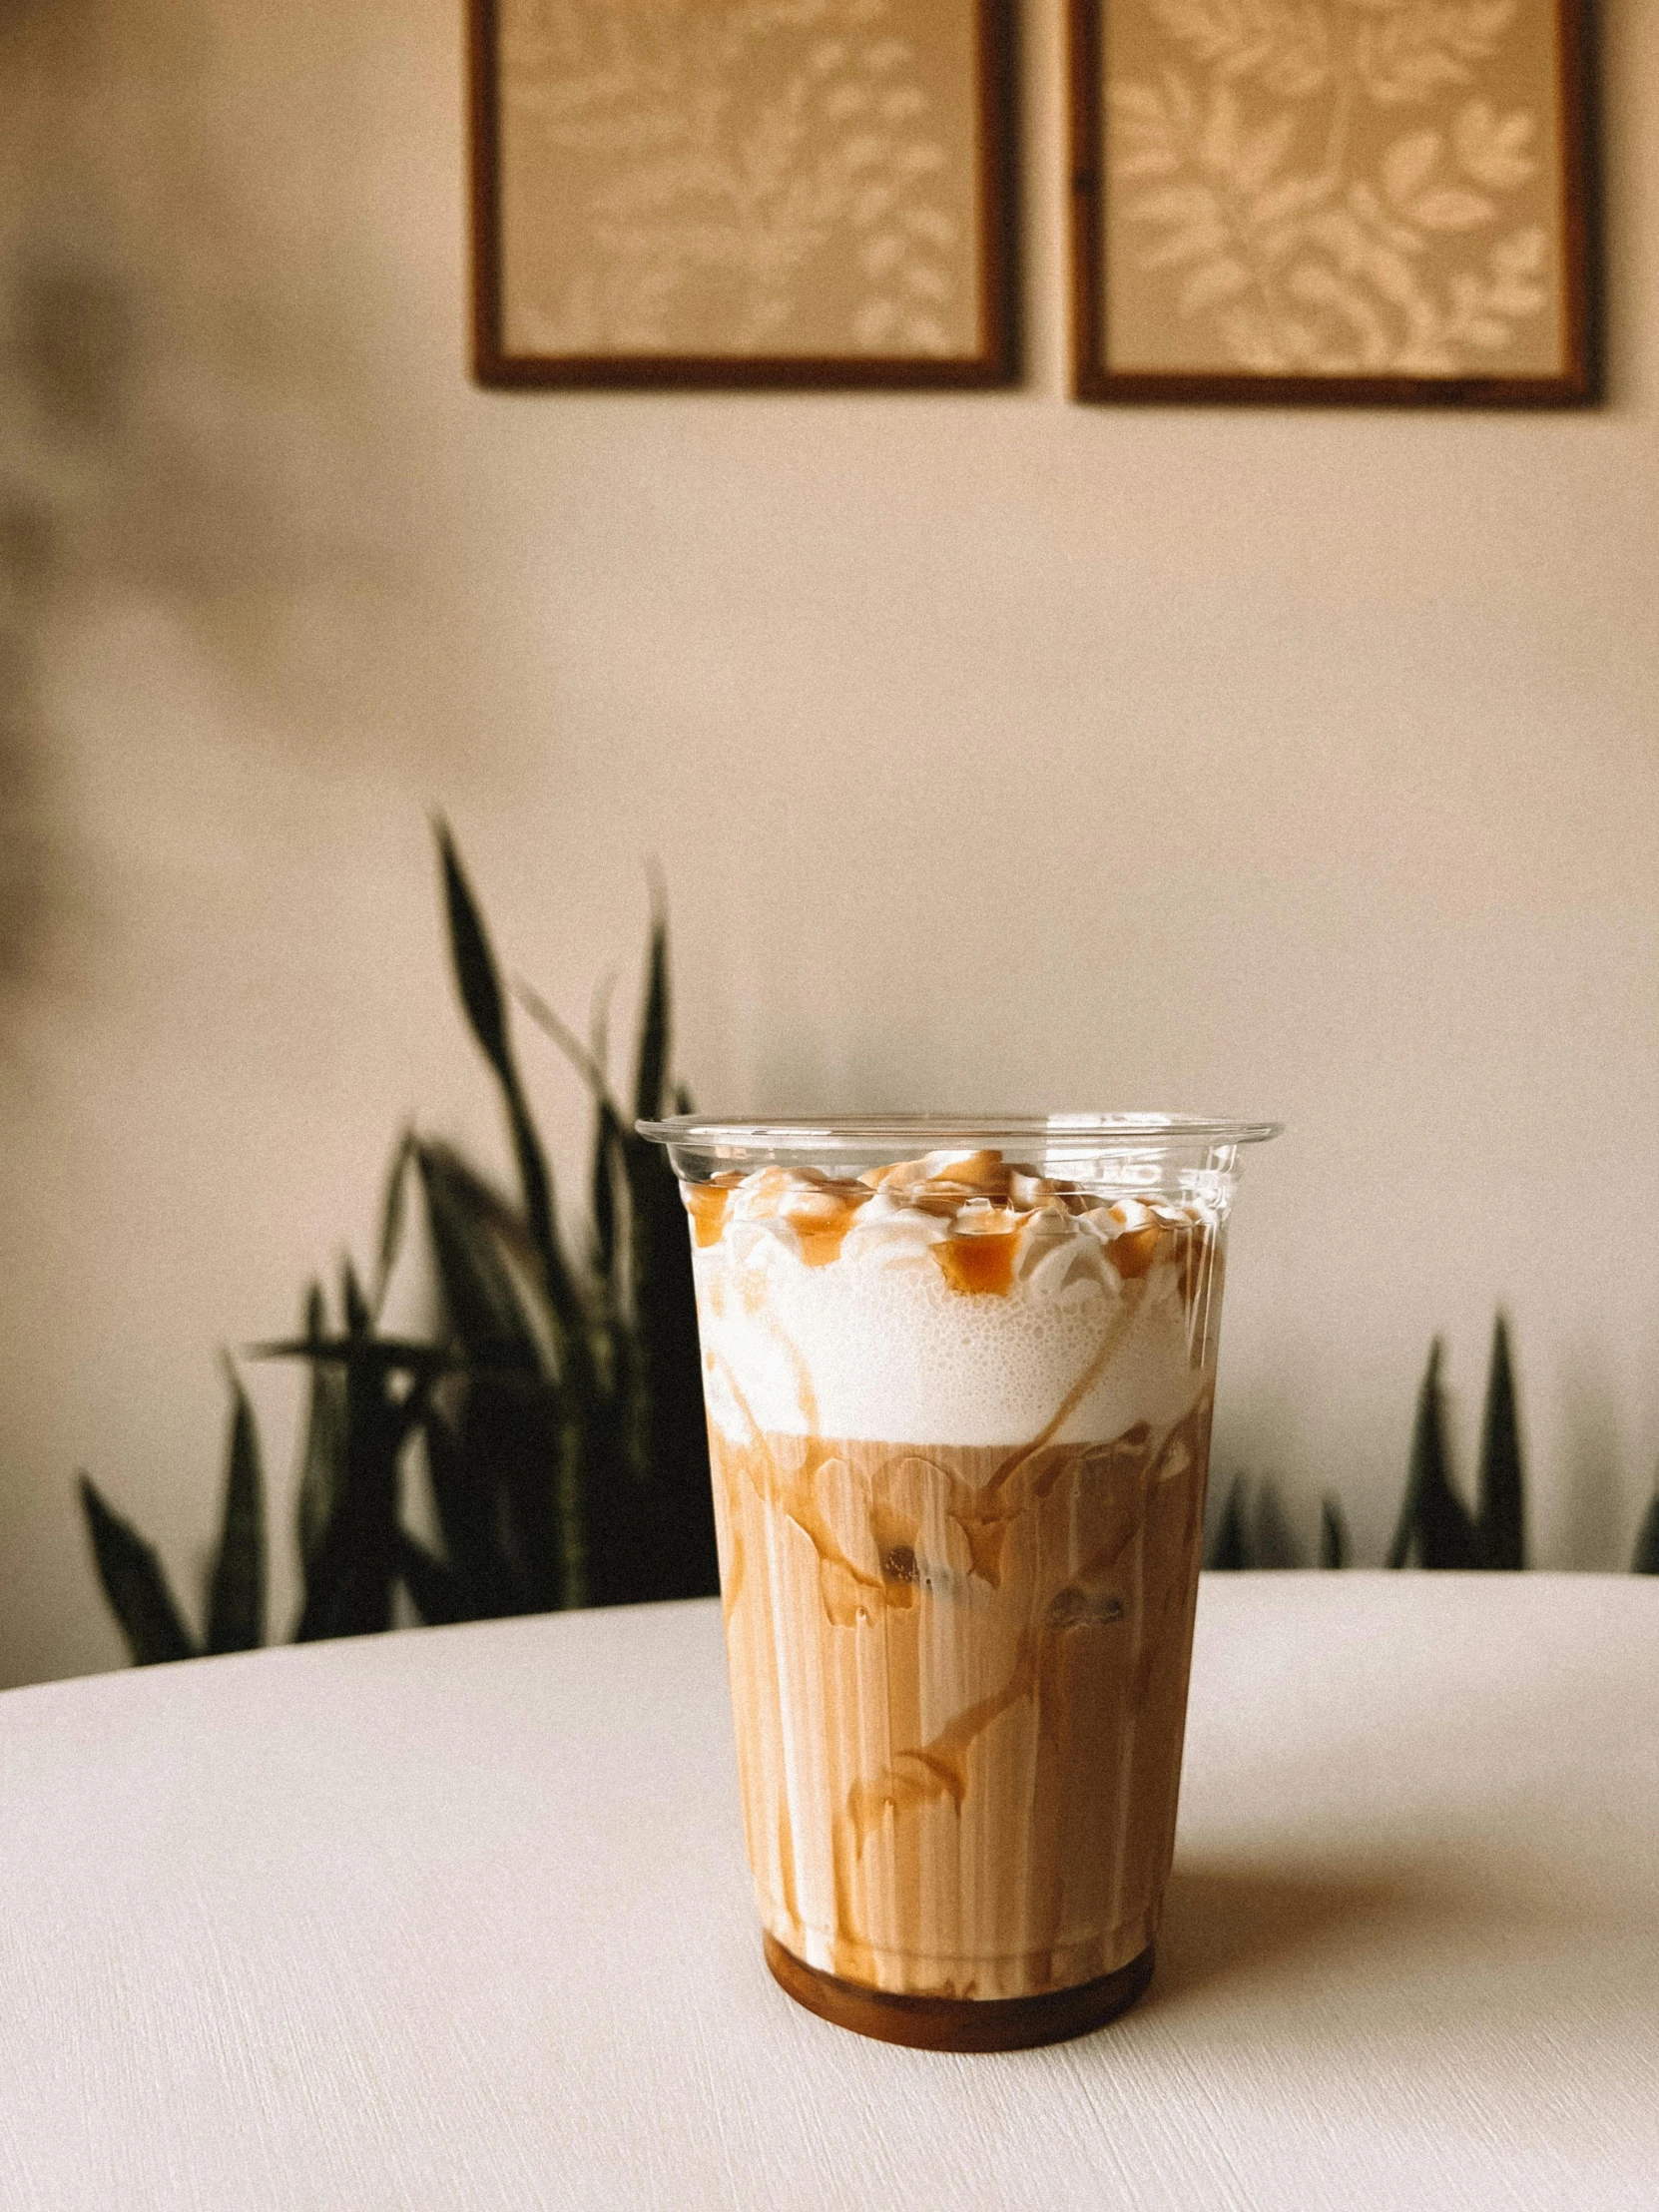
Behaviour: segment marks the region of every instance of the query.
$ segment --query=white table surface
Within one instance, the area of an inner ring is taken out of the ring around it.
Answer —
[[[118,2208],[853,2207],[1659,2207],[1659,1580],[1307,1574],[1205,1578],[1179,1846],[1154,1988],[1137,2012],[1078,2044],[1003,2056],[928,2055],[863,2041],[797,2010],[764,1972],[743,1860],[717,1607],[708,1603],[404,1634],[48,1685],[0,1696],[0,2208]]]

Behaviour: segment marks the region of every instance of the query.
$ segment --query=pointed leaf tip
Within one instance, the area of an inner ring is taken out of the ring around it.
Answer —
[[[1474,1520],[1451,1485],[1444,1434],[1440,1382],[1441,1341],[1434,1338],[1418,1398],[1413,1426],[1407,1484],[1388,1565],[1402,1567],[1414,1549],[1419,1566],[1428,1569],[1466,1569],[1480,1564],[1480,1542]]]
[[[220,1541],[210,1589],[207,1649],[212,1654],[258,1649],[264,1640],[266,1567],[263,1482],[257,1426],[250,1401],[229,1355],[224,1358],[233,1398],[227,1457],[227,1472]]]
[[[1477,1479],[1477,1533],[1482,1563],[1491,1568],[1515,1571],[1525,1567],[1524,1469],[1521,1460],[1514,1380],[1506,1319],[1500,1310],[1495,1318],[1482,1421]]]
[[[392,1155],[382,1201],[380,1230],[375,1270],[374,1309],[378,1314],[401,1245],[406,1208],[405,1199],[408,1166],[417,1143],[413,1126],[406,1126],[401,1133]]]
[[[670,1050],[671,1010],[666,912],[654,913],[648,953],[647,982],[641,1021],[636,1080],[635,1119],[659,1119],[665,1093]]]
[[[1352,1551],[1346,1519],[1339,1501],[1328,1494],[1322,1501],[1320,1563],[1324,1569],[1340,1570],[1347,1567]]]
[[[506,1035],[505,1008],[496,965],[483,920],[447,825],[440,820],[435,825],[441,862],[452,966],[463,1009],[479,1046],[504,1084],[512,1082]]]
[[[79,1491],[101,1585],[122,1630],[135,1665],[165,1663],[196,1656],[198,1651],[179,1613],[156,1552],[133,1527],[110,1508],[88,1475],[79,1476]]]
[[[1249,1566],[1249,1547],[1245,1521],[1245,1489],[1243,1476],[1235,1478],[1229,1489],[1206,1566],[1212,1571],[1242,1571]]]
[[[345,1318],[347,1336],[353,1340],[365,1340],[372,1334],[369,1304],[362,1290],[351,1258],[347,1254],[341,1260],[341,1303]]]

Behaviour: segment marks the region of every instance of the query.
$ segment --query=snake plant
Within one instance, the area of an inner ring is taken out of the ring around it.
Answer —
[[[573,1606],[712,1594],[718,1582],[688,1235],[666,1157],[634,1135],[633,1121],[688,1102],[670,1083],[671,999],[666,923],[659,907],[652,926],[631,1113],[623,1113],[596,1054],[585,1052],[532,992],[520,995],[590,1086],[594,1109],[589,1241],[575,1257],[561,1228],[555,1186],[518,1069],[509,1004],[486,927],[452,838],[440,823],[436,838],[452,966],[462,1011],[502,1099],[518,1188],[503,1192],[453,1147],[411,1131],[397,1144],[387,1184],[372,1288],[345,1264],[332,1313],[320,1283],[309,1286],[297,1336],[254,1349],[255,1356],[299,1361],[310,1371],[295,1521],[302,1587],[294,1641],[386,1628],[400,1583],[422,1620],[442,1623]],[[235,1366],[228,1362],[232,1408],[222,1526],[201,1639],[189,1628],[154,1548],[81,1476],[81,1495],[98,1574],[137,1664],[254,1647],[263,1641],[266,1601],[263,1483],[256,1419]],[[444,1322],[433,1343],[383,1333],[378,1315],[406,1230],[411,1198],[422,1207]],[[419,1470],[428,1483],[440,1544],[422,1544],[406,1525],[405,1490]]]
[[[1417,1396],[1405,1487],[1387,1560],[1389,1567],[1520,1570],[1525,1566],[1525,1488],[1507,1322],[1500,1312],[1494,1325],[1481,1427],[1474,1510],[1465,1503],[1451,1479],[1440,1378],[1442,1347],[1435,1339]],[[1252,1523],[1242,1477],[1228,1489],[1204,1563],[1212,1569],[1240,1569],[1269,1563],[1259,1536],[1264,1506],[1272,1504],[1272,1491],[1264,1485]],[[1341,1505],[1331,1496],[1323,1500],[1319,1564],[1337,1569],[1349,1564],[1352,1549]],[[1659,1574],[1659,1498],[1656,1494],[1645,1515],[1632,1564],[1634,1572]]]

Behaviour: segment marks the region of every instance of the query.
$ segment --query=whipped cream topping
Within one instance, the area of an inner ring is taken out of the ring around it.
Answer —
[[[755,1431],[916,1444],[1013,1445],[1034,1441],[1112,1440],[1141,1420],[1162,1431],[1189,1412],[1207,1382],[1212,1337],[1206,1323],[1222,1220],[1215,1205],[1115,1198],[1052,1182],[991,1152],[943,1153],[846,1178],[773,1167],[684,1190],[692,1229],[710,1418],[735,1441],[752,1441]]]

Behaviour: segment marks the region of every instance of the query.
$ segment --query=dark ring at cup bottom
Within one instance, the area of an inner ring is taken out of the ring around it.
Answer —
[[[1118,1970],[1079,1985],[1026,1997],[966,1999],[892,1993],[855,1984],[803,1962],[763,1931],[764,1955],[774,1977],[790,1996],[823,2019],[869,2037],[918,2048],[959,2052],[1015,2050],[1071,2039],[1099,2027],[1136,2003],[1151,1978],[1155,1953],[1151,1945]]]

